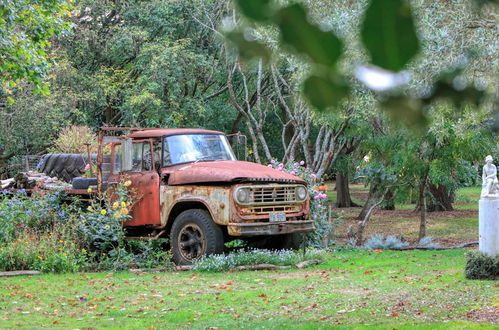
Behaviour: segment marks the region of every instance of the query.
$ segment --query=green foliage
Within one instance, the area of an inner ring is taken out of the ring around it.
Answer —
[[[402,89],[408,87],[406,79],[393,73],[408,68],[408,63],[419,52],[421,41],[417,34],[411,6],[407,1],[399,0],[389,1],[371,0],[360,23],[362,42],[367,49],[375,66],[392,71],[384,71],[365,67],[362,59],[351,64],[348,69],[355,72],[355,76],[369,88],[379,93],[381,108],[386,109],[394,119],[414,128],[426,128],[428,124],[426,114],[429,104],[442,98],[451,99],[453,103],[460,106],[463,99],[475,105],[483,104],[482,92],[474,86],[459,83],[460,77],[449,82],[437,76],[447,70],[440,68],[433,71],[432,84],[424,97],[419,93],[409,93]],[[269,20],[280,29],[281,35],[281,46],[290,48],[299,54],[307,55],[312,72],[317,71],[324,75],[320,78],[314,75],[304,79],[304,94],[312,106],[320,110],[328,108],[338,109],[341,100],[353,89],[357,87],[350,79],[351,74],[333,73],[321,69],[321,66],[335,67],[340,56],[344,54],[343,43],[334,33],[324,31],[307,19],[308,11],[302,4],[293,4],[279,8],[270,7],[267,2],[255,2],[250,5],[252,11],[242,8],[240,12],[251,21],[262,22],[268,19],[255,18],[253,12],[276,12]],[[322,10],[325,4],[321,3],[316,6]],[[380,82],[390,82],[385,86],[381,86]],[[428,58],[434,55],[426,54]],[[313,1],[309,6],[314,7]],[[344,81],[349,83],[338,83]]]
[[[87,270],[125,269],[131,267],[168,267],[172,265],[170,252],[165,249],[165,240],[142,242],[125,241],[125,230],[122,224],[130,218],[129,211],[132,204],[132,198],[125,181],[116,187],[116,199],[112,201],[101,199],[94,200],[87,210],[82,210],[77,200],[70,204],[60,204],[60,194],[47,194],[39,189],[30,199],[24,195],[13,195],[5,193],[0,195],[0,270],[19,270],[23,269],[38,270],[45,272],[72,272]]]
[[[382,68],[396,72],[402,70],[407,64],[419,51],[419,40],[415,30],[415,25],[413,21],[411,8],[408,2],[403,0],[393,0],[389,1],[379,0],[372,0],[368,6],[361,29],[362,40],[368,51],[371,56],[372,63]]]
[[[4,244],[8,242],[17,240],[26,228],[36,228],[40,233],[50,231],[54,223],[61,219],[65,219],[67,214],[60,205],[60,194],[41,194],[35,198],[28,197],[23,193],[12,195],[7,192],[0,192],[0,244]]]
[[[18,239],[8,242],[0,248],[0,269],[8,271],[13,270],[38,270],[44,272],[62,273],[67,272],[75,272],[84,268],[86,261],[85,253],[78,249],[76,243],[62,240],[57,228],[55,231],[42,233],[38,230],[34,231],[30,229],[22,230],[18,235]]]
[[[50,149],[50,152],[55,153],[76,153],[87,154],[88,151],[95,153],[97,152],[97,138],[94,132],[87,126],[68,126],[62,130],[57,138],[54,142],[54,147]],[[90,144],[89,145],[88,149],[86,144]]]
[[[114,190],[114,195],[116,199],[112,201],[103,196],[97,199],[93,200],[86,210],[90,211],[79,215],[80,220],[77,224],[77,230],[85,247],[90,251],[94,251],[99,253],[103,253],[123,246],[125,237],[125,233],[122,224],[131,218],[129,211],[133,203],[133,198],[128,190],[130,181],[123,180]]]
[[[329,78],[325,78],[321,76],[311,75],[303,82],[303,90],[309,99],[309,102],[320,111],[323,111],[332,106],[336,106],[348,96],[349,90],[348,86],[344,83],[340,81],[333,81]]]
[[[0,52],[2,56],[0,63],[0,83],[7,93],[11,94],[11,88],[15,87],[23,79],[33,83],[38,91],[47,92],[47,88],[43,84],[48,68],[52,62],[47,52],[51,38],[69,27],[63,19],[68,13],[69,6],[67,0],[43,0],[34,2],[23,0],[6,0],[0,2]],[[11,104],[13,99],[10,95],[6,97]]]
[[[238,54],[240,58],[244,61],[249,61],[254,58],[261,58],[267,62],[270,58],[270,53],[268,49],[261,43],[257,41],[252,40],[248,40],[245,32],[241,31],[231,30],[225,34],[226,38],[236,46],[238,50]]]
[[[465,277],[469,279],[488,280],[495,280],[499,279],[499,256],[492,257],[480,252],[474,251],[467,254],[467,259],[465,269]]]
[[[380,249],[384,250],[395,249],[399,249],[408,246],[408,243],[403,242],[398,238],[394,236],[390,235],[385,238],[382,234],[378,234],[369,238],[364,245],[364,248],[370,250],[375,250]]]
[[[316,64],[323,65],[333,69],[343,50],[343,43],[330,31],[324,31],[314,24],[310,23],[307,17],[307,13],[304,7],[299,4],[294,4],[279,9],[274,20],[280,30],[282,43],[292,48],[296,53],[306,55]]]
[[[235,0],[235,2],[242,13],[247,17],[253,20],[261,22],[265,22],[269,20],[271,16],[271,8],[272,0],[254,0],[250,1],[246,0]]]
[[[260,264],[269,264],[281,266],[293,266],[302,261],[315,259],[324,260],[326,256],[326,252],[323,250],[317,250],[315,249],[307,250],[305,254],[299,251],[291,251],[287,250],[273,251],[255,249],[247,251],[242,250],[230,253],[226,255],[213,255],[200,259],[194,263],[192,270],[206,272],[213,272],[228,271],[239,266],[248,266]]]

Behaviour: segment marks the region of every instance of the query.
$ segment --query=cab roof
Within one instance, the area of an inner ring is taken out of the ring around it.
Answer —
[[[132,139],[138,138],[150,138],[168,136],[174,135],[189,134],[209,134],[224,135],[224,133],[218,131],[202,129],[182,128],[161,129],[159,128],[153,128],[149,129],[142,129],[131,133],[125,136]]]

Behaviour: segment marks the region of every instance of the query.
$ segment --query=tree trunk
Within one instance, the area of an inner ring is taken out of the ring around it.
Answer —
[[[384,210],[395,210],[395,203],[394,199],[395,195],[391,189],[390,191],[388,191],[385,197],[384,204],[380,207]]]
[[[336,189],[337,201],[336,206],[339,208],[351,207],[355,207],[360,206],[352,202],[349,187],[348,176],[348,172],[342,173],[339,170],[336,175]]]
[[[423,182],[420,184],[419,193],[420,217],[420,223],[419,234],[418,239],[419,241],[426,236],[426,199],[425,192],[426,184],[427,183]]]
[[[377,202],[375,200],[377,189],[376,185],[372,184],[370,187],[369,191],[368,198],[363,206],[363,207],[360,213],[357,218],[359,220],[363,220],[365,217],[371,206]]]
[[[427,206],[427,212],[438,211],[450,211],[454,210],[452,205],[455,196],[453,192],[449,192],[445,185],[441,185],[437,186],[437,185],[430,184],[428,188],[429,192],[431,193],[434,198]]]
[[[375,193],[372,199],[371,198],[372,201],[367,209],[363,219],[359,223],[358,229],[356,234],[355,245],[360,247],[361,243],[362,245],[364,232],[371,215],[373,210],[382,203],[384,199],[389,188],[386,188],[384,191],[377,194]]]

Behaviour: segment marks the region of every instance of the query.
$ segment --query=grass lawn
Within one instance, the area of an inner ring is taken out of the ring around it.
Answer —
[[[136,275],[125,272],[55,275],[47,275],[32,277],[0,278],[0,327],[5,328],[37,328],[46,327],[69,328],[210,328],[319,328],[376,326],[380,327],[451,328],[475,327],[493,328],[493,322],[499,321],[499,283],[491,281],[470,281],[463,278],[465,250],[385,252],[375,253],[356,250],[332,253],[329,260],[321,265],[304,270],[295,270],[219,273],[167,272]]]

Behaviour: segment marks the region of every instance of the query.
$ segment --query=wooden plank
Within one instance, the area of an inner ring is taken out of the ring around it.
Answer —
[[[12,271],[0,272],[0,277],[22,276],[29,275],[39,275],[43,273],[39,271],[27,270],[23,270],[21,271]]]

